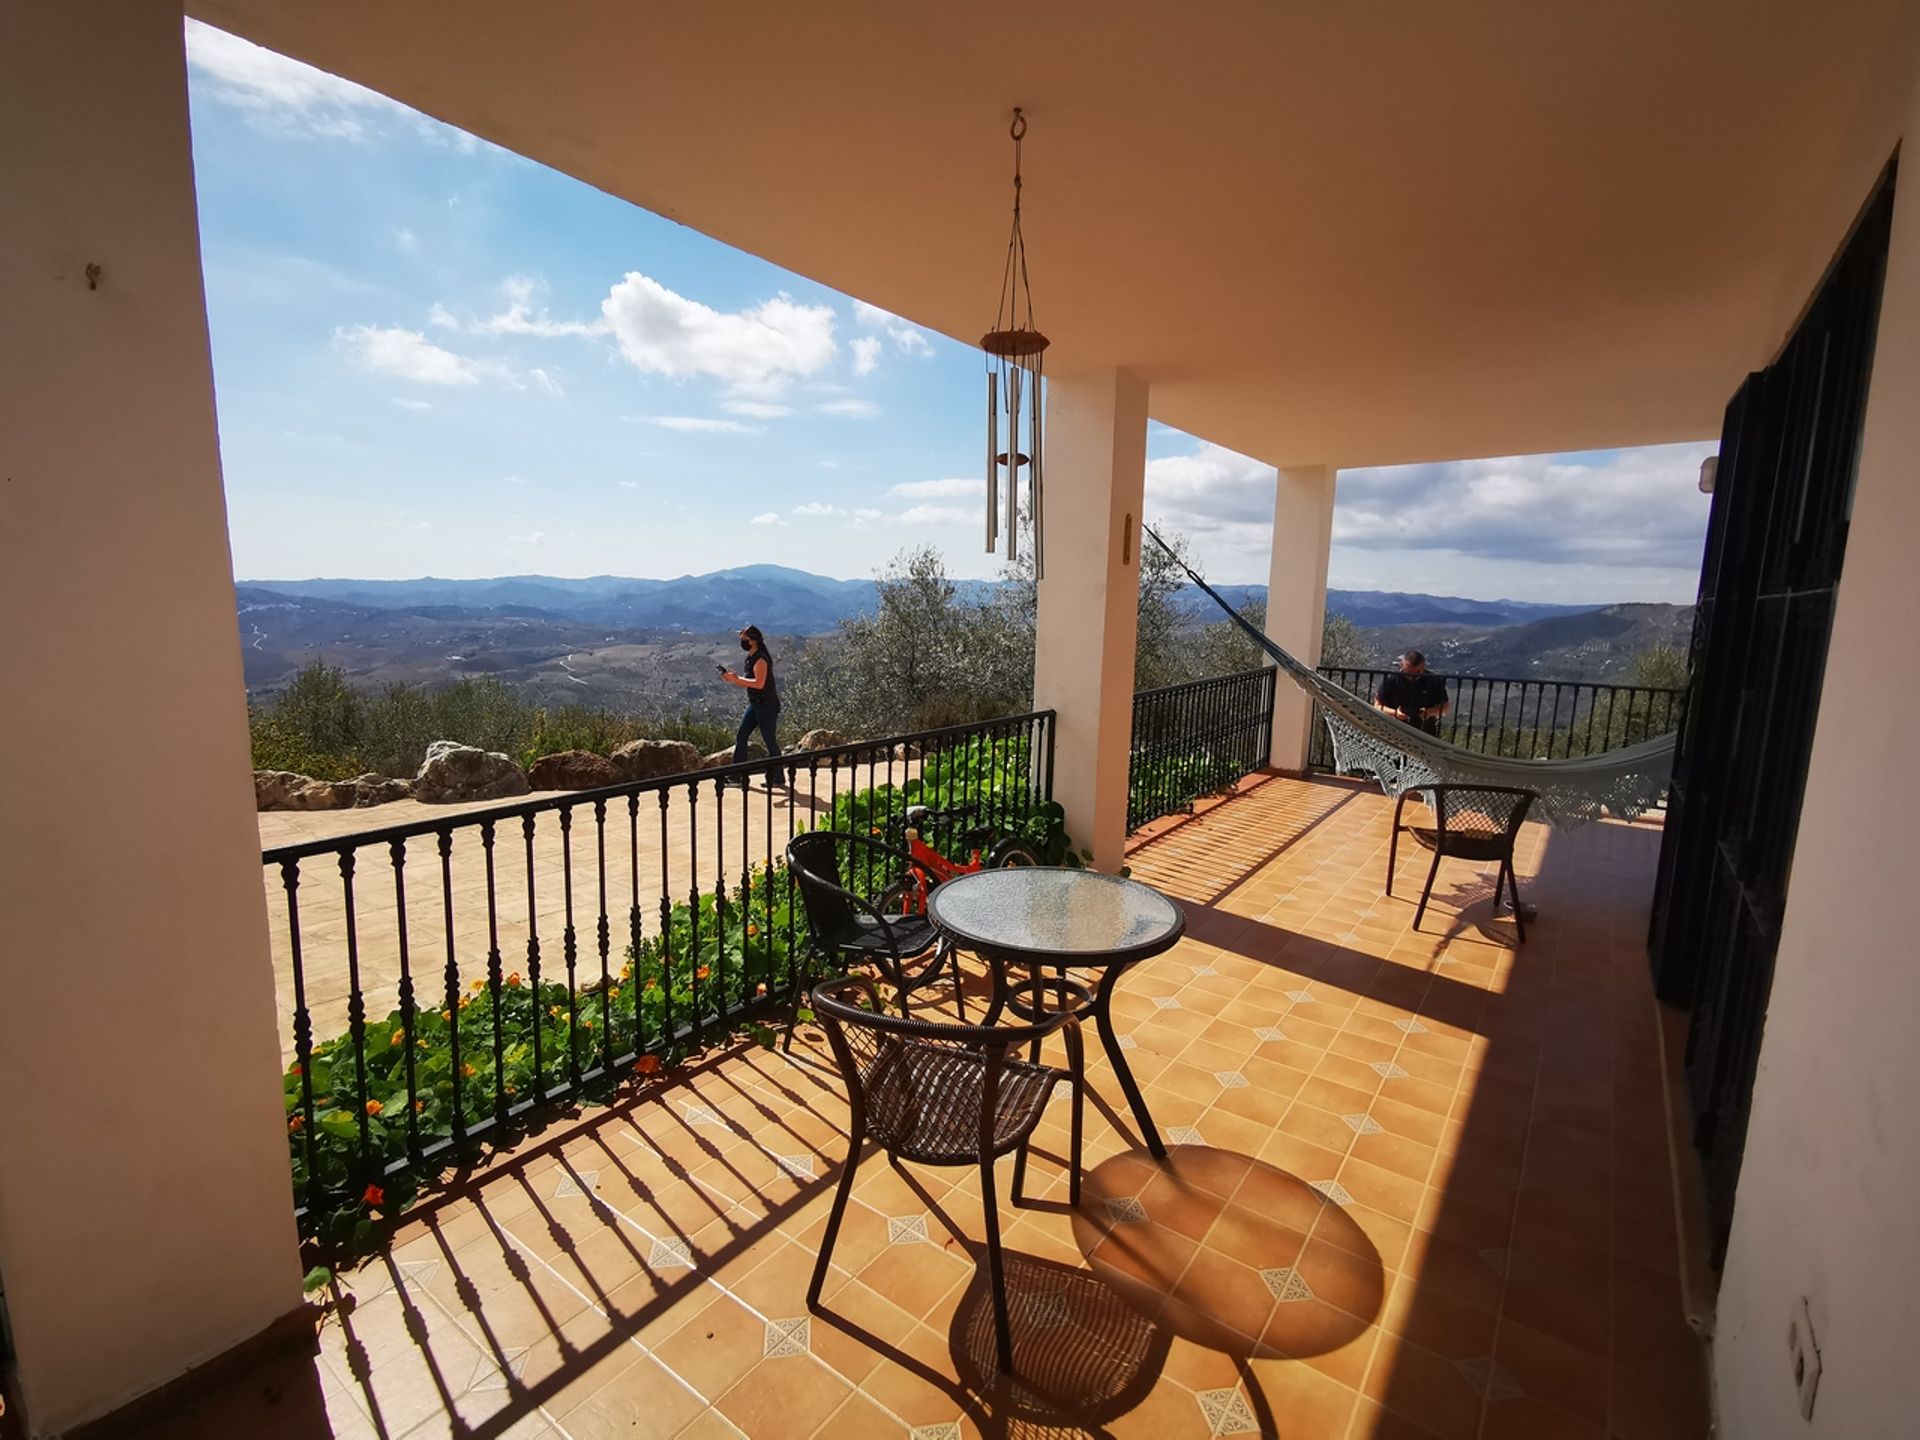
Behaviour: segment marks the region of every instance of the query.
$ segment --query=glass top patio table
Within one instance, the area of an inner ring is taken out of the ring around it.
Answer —
[[[1096,1021],[1101,1040],[1150,1151],[1163,1160],[1167,1153],[1114,1029],[1110,1006],[1118,978],[1135,964],[1172,948],[1184,933],[1185,915],[1175,902],[1147,885],[1098,872],[1050,867],[1018,866],[958,876],[937,886],[928,897],[928,916],[947,941],[979,954],[992,965],[995,992],[988,1023],[1009,1003],[1008,968],[1029,966],[1034,978],[1028,989],[1037,1003],[1045,992],[1039,976],[1042,969],[1098,969],[1103,972],[1083,1011]],[[1062,974],[1060,994],[1088,992],[1067,982]]]

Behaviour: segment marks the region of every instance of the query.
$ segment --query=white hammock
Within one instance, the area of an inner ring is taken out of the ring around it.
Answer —
[[[1251,624],[1177,556],[1149,527],[1144,530],[1190,577],[1323,710],[1339,773],[1372,773],[1386,793],[1395,797],[1437,784],[1503,786],[1527,789],[1538,797],[1531,812],[1562,830],[1599,819],[1604,812],[1629,820],[1656,806],[1667,788],[1675,745],[1674,734],[1595,755],[1559,760],[1521,759],[1484,754],[1448,743],[1374,708],[1367,700],[1339,686],[1302,664]]]

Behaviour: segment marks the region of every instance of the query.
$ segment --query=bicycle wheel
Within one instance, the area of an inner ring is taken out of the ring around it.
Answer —
[[[986,859],[984,865],[985,869],[1007,868],[1017,866],[1039,866],[1042,862],[1027,846],[1017,840],[1008,839],[995,846]]]

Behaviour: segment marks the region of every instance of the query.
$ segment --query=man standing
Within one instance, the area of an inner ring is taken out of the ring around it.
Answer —
[[[1387,676],[1380,685],[1374,702],[1377,709],[1394,716],[1431,735],[1439,735],[1441,717],[1448,713],[1451,703],[1443,680],[1427,671],[1424,655],[1417,650],[1409,650],[1400,657],[1398,672]]]

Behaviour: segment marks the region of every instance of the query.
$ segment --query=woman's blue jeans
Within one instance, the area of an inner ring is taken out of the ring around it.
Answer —
[[[783,769],[777,762],[781,752],[777,741],[776,728],[779,713],[778,709],[764,710],[750,704],[738,729],[732,761],[737,764],[747,759],[749,743],[756,729],[762,738],[770,759],[767,776],[770,781],[778,781],[785,777]]]

